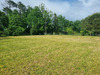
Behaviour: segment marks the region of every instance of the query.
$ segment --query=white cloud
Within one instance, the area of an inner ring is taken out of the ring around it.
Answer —
[[[71,3],[67,1],[61,2],[55,2],[47,0],[13,0],[16,2],[20,1],[24,3],[25,5],[29,5],[33,7],[37,5],[41,5],[39,4],[44,3],[47,8],[52,11],[58,14],[59,15],[60,14],[66,17],[66,19],[73,20],[80,20],[96,12],[100,12],[100,0],[79,0],[76,2]],[[0,1],[0,3],[4,1],[5,0],[1,0],[3,1]],[[0,8],[1,10],[1,5]]]

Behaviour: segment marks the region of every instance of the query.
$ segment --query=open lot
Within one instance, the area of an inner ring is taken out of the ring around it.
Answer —
[[[100,73],[100,37],[84,36],[76,36],[58,35],[42,35],[38,36],[14,36],[4,37],[0,37],[0,75],[26,75],[24,74],[29,75],[99,75]]]

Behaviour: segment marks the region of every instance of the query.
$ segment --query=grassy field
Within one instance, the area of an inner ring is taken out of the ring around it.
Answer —
[[[100,75],[100,37],[82,36],[75,36],[57,35],[50,35],[44,36],[40,35],[42,36],[22,36],[4,37],[0,37],[0,75]]]

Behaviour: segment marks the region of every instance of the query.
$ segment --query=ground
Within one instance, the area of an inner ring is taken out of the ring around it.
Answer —
[[[39,36],[14,36],[4,37],[0,37],[0,75],[99,75],[100,73],[100,37],[88,36],[76,36],[58,35],[41,35]]]

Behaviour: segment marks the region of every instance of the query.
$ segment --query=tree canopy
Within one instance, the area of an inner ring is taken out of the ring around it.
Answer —
[[[96,13],[94,14],[89,16],[82,21],[83,30],[87,32],[88,33],[90,34],[88,35],[96,35],[100,34],[100,13]]]
[[[45,7],[45,4],[41,4],[38,6],[30,7],[32,6],[26,6],[21,2],[19,2],[17,3],[12,0],[6,0],[6,5],[3,4],[3,8],[1,12],[0,10],[0,35],[1,37],[1,33],[5,35],[15,36],[16,35],[37,35],[58,34],[56,35],[62,34],[75,35],[73,34],[77,35],[75,34],[84,35],[99,35],[100,33],[100,13],[96,13],[85,18],[86,19],[81,20],[71,21],[67,19],[63,16],[62,15],[58,15],[49,10]]]

